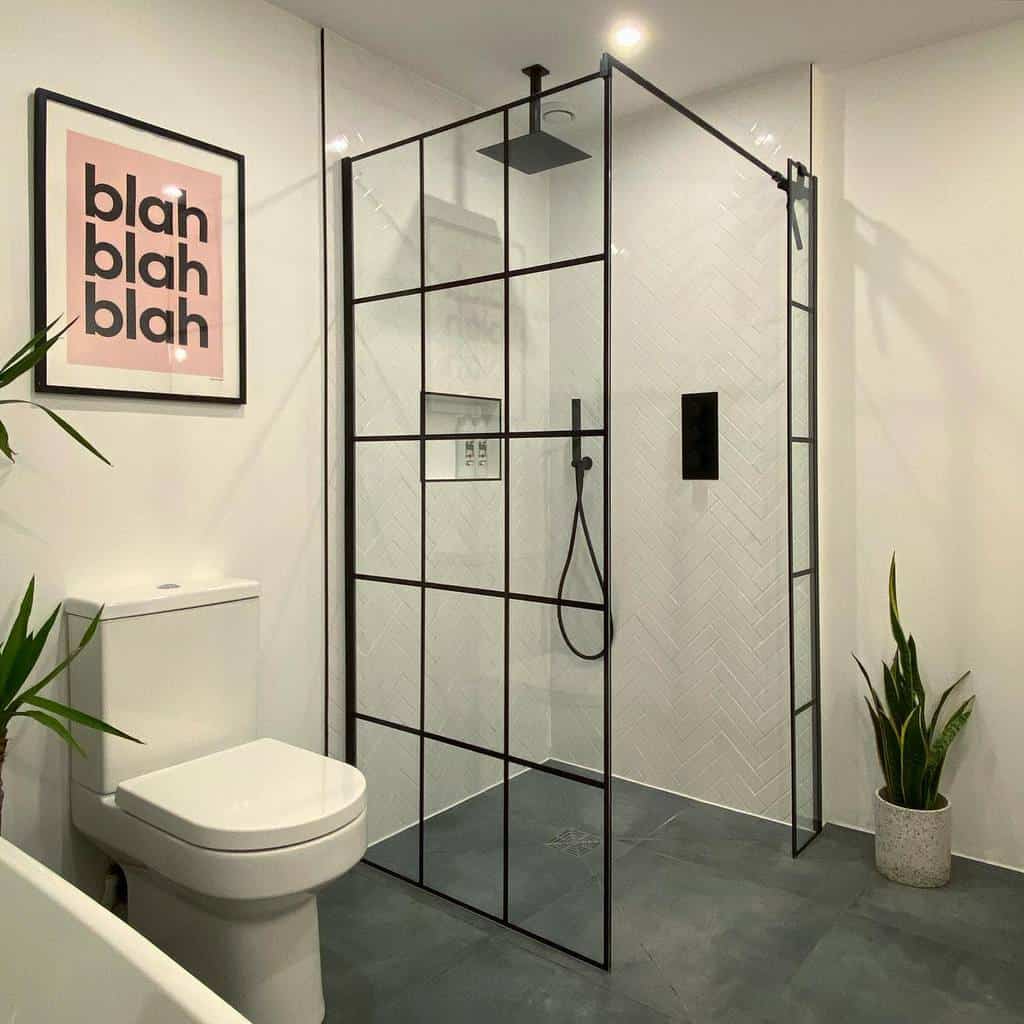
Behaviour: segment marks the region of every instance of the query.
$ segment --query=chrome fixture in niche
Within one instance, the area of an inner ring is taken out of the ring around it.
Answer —
[[[432,482],[481,481],[496,481],[501,479],[501,399],[491,397],[428,392],[423,395],[425,432],[433,438],[426,446],[424,462],[424,480]]]

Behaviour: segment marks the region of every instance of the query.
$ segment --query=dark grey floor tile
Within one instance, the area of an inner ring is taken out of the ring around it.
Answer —
[[[391,1022],[438,1021],[447,1024],[538,1024],[542,1022],[621,1022],[625,1024],[666,1024],[670,1021],[686,1021],[684,1017],[664,1015],[602,984],[595,968],[591,977],[576,971],[569,971],[523,947],[497,939],[474,947],[461,963],[423,985],[407,990],[399,999],[389,1004],[375,1020]]]
[[[794,862],[787,827],[621,781],[612,786],[615,810],[613,972],[606,973],[367,867],[359,867],[320,895],[327,1020],[394,1021],[634,1021],[693,1020],[708,1024],[818,1024],[928,1020],[937,1024],[1024,1021],[1024,989],[1013,972],[1024,956],[1024,879],[1021,875],[957,859],[948,889],[917,890],[890,884],[873,870],[873,837],[830,826]],[[533,770],[512,780],[509,796],[509,890],[512,921],[597,960],[603,949],[603,848],[586,840],[603,832],[602,791]],[[423,833],[428,883],[487,909],[500,911],[503,793],[495,789],[431,819]],[[370,857],[416,874],[419,854],[418,833],[412,829],[372,848]],[[567,830],[577,831],[582,857],[555,840]]]
[[[372,1021],[380,1007],[400,994],[406,986],[422,982],[460,961],[470,947],[495,934],[486,921],[364,865],[359,865],[318,895],[323,978],[330,1019],[334,1010],[345,1010],[338,1019]]]
[[[613,968],[606,980],[614,989],[665,1012],[706,1020],[726,1011],[741,999],[786,982],[835,919],[835,911],[790,893],[717,875],[700,865],[658,855],[638,847],[617,861],[614,872]],[[532,930],[574,949],[600,949],[602,921],[583,892],[573,893],[539,912],[525,924]]]
[[[660,854],[700,865],[723,877],[743,880],[791,892],[809,899],[840,907],[849,906],[870,883],[875,875],[872,838],[851,830],[829,826],[796,858],[792,858],[789,827],[702,804],[677,815],[641,843],[644,847]]]
[[[939,889],[919,889],[893,883],[876,872],[852,908],[854,912],[884,924],[888,924],[950,946],[1006,961],[1024,962],[1024,877],[1020,873],[954,857],[951,883]]]
[[[847,912],[819,943],[791,981],[792,999],[806,1006],[813,1006],[824,1020],[827,1016],[853,1022],[906,1022],[910,1021],[953,1022],[991,1022],[997,1024],[1024,1019],[1024,976],[1017,965],[974,954]]]

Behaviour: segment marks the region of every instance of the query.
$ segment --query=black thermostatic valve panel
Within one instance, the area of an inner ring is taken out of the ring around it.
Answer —
[[[703,480],[718,480],[719,473],[718,392],[706,392],[681,395],[682,479]]]

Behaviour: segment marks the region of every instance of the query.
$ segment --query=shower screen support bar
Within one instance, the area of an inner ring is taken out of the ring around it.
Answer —
[[[697,114],[646,79],[630,67],[608,53],[603,53],[601,61],[601,73],[607,75],[614,68],[672,108],[769,176],[781,189],[788,188],[786,176],[762,161]]]

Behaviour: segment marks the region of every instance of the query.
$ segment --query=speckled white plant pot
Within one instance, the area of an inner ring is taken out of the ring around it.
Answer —
[[[951,869],[951,825],[950,806],[945,797],[940,796],[942,805],[934,810],[915,810],[893,804],[884,798],[885,786],[876,791],[875,811],[876,825],[875,843],[876,865],[880,873],[895,882],[918,887],[938,887],[949,883]]]

